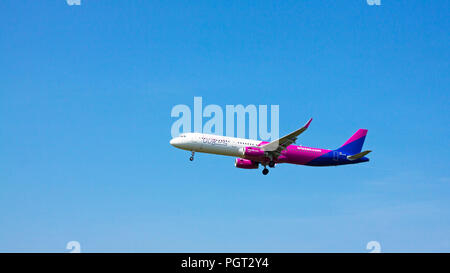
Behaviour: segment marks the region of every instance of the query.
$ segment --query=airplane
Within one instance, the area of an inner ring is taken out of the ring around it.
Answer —
[[[358,129],[340,148],[333,150],[314,148],[292,144],[296,142],[299,135],[303,133],[309,126],[312,120],[312,117],[303,127],[289,134],[271,142],[199,133],[184,133],[170,140],[170,144],[175,147],[184,150],[191,151],[190,161],[193,161],[195,152],[214,154],[237,157],[235,161],[235,167],[245,169],[258,169],[260,164],[264,167],[262,172],[264,176],[269,173],[267,166],[274,168],[276,164],[286,163],[311,166],[334,166],[360,163],[370,161],[366,156],[371,150],[361,152],[364,141],[367,134],[368,129]]]

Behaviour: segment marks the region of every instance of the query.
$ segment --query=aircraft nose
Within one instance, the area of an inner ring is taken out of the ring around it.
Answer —
[[[177,137],[173,138],[170,140],[170,143],[171,145],[176,147],[176,146],[180,144],[180,139]]]

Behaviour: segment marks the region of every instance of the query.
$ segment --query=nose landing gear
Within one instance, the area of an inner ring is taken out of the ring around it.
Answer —
[[[264,169],[262,170],[262,174],[265,175],[267,175],[269,173],[269,169],[267,169],[264,165]]]
[[[194,159],[195,152],[193,150],[191,153],[191,157],[188,159],[191,161],[195,160]]]

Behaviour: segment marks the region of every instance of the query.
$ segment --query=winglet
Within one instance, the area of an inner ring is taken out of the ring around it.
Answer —
[[[312,118],[310,118],[310,119],[304,126],[305,129],[307,129],[312,121]]]

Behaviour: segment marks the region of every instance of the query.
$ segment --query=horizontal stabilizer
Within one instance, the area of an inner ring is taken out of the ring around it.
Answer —
[[[371,152],[371,150],[368,150],[354,155],[348,156],[347,155],[347,159],[353,161],[351,160],[356,160],[365,156]]]

